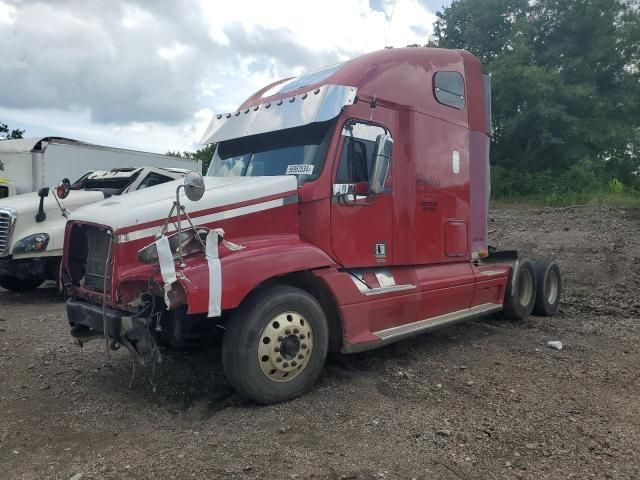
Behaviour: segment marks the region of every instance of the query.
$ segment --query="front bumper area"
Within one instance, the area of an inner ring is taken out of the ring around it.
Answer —
[[[35,277],[50,280],[57,280],[59,275],[59,270],[61,257],[57,256],[28,258],[15,259],[10,256],[4,258],[0,258],[0,275],[8,276],[20,279],[27,279]]]
[[[103,336],[105,323],[103,319],[103,311],[102,306],[92,305],[85,302],[73,299],[67,300],[67,314],[71,329],[71,335],[77,338],[89,338],[95,336]],[[123,312],[109,308],[105,308],[107,334],[110,338],[119,339],[123,330],[123,318],[130,320],[125,320],[125,331],[131,326],[131,317],[125,317]]]
[[[71,328],[70,333],[80,344],[93,339],[105,337],[105,331],[109,340],[110,348],[115,350],[121,345],[126,347],[136,361],[142,365],[146,365],[157,349],[155,340],[152,335],[148,318],[137,318],[130,313],[106,307],[103,314],[103,307],[74,299],[69,299],[66,304],[68,320]]]

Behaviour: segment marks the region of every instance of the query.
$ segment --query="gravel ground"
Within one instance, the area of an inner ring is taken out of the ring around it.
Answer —
[[[565,209],[535,209],[523,207],[493,211],[490,226],[493,244],[503,248],[518,248],[535,255],[556,255],[563,269],[565,293],[559,316],[511,323],[492,316],[443,329],[372,352],[330,358],[320,382],[309,394],[285,404],[263,407],[242,400],[223,379],[218,349],[168,355],[156,371],[154,388],[150,371],[139,369],[130,389],[131,364],[124,352],[115,352],[111,366],[106,364],[101,342],[91,342],[81,350],[69,341],[63,303],[52,287],[21,295],[0,292],[0,479],[170,479],[174,478],[221,479],[493,479],[640,478],[640,235],[640,212],[596,207]],[[562,340],[565,348],[555,351],[546,345],[549,340]]]

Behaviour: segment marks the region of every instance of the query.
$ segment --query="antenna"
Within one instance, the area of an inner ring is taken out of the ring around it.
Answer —
[[[394,0],[392,6],[389,18],[388,17],[385,33],[384,43],[383,48],[387,48],[388,37],[393,18],[393,16],[397,0]],[[370,102],[371,113],[369,121],[371,121],[373,117],[374,109],[376,108],[377,88],[378,80],[376,80],[373,99]]]
[[[388,36],[392,22],[395,8],[397,1],[398,0],[394,0],[389,18],[387,22],[385,33],[385,36],[383,48],[387,47]]]

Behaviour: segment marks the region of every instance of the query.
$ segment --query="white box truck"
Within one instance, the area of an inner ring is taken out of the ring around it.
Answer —
[[[54,187],[64,178],[68,178],[73,182],[89,171],[107,171],[117,168],[125,168],[151,166],[163,168],[177,168],[200,171],[202,163],[195,160],[139,151],[95,145],[75,140],[59,137],[38,137],[0,141],[0,199],[14,195],[35,192],[44,187]]]

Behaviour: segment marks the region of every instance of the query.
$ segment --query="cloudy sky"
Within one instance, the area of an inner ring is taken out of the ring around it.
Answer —
[[[394,0],[269,0],[0,0],[0,122],[28,130],[26,136],[59,135],[91,142],[163,153],[169,150],[190,150],[195,149],[213,112],[231,111],[255,90],[275,80],[348,59],[387,45],[398,47],[416,43],[425,44],[431,32],[436,12],[451,0],[397,0],[393,8]]]

